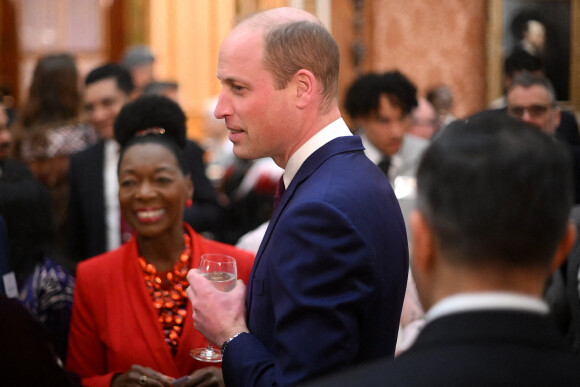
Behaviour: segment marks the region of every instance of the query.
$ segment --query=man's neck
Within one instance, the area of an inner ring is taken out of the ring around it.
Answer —
[[[432,279],[428,299],[424,301],[426,309],[445,298],[459,294],[468,293],[503,292],[516,293],[538,298],[542,298],[545,280],[548,274],[548,269],[511,268],[467,267],[445,265],[447,266],[438,269],[438,273]]]

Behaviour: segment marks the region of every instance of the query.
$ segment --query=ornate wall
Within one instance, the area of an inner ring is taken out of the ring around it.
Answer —
[[[397,68],[407,76],[417,85],[420,95],[431,86],[443,83],[451,86],[455,99],[454,112],[456,116],[463,117],[486,107],[485,94],[486,90],[485,55],[487,2],[483,0],[447,0],[443,1],[421,0],[374,0],[365,2],[372,7],[372,22],[373,30],[371,42],[373,55],[371,67],[375,71],[383,71]]]

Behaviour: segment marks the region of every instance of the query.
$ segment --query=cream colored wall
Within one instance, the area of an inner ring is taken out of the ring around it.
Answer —
[[[198,139],[202,137],[201,120],[206,99],[219,93],[220,86],[216,76],[217,61],[219,46],[232,27],[235,14],[235,0],[196,1],[186,0],[150,0],[150,44],[157,57],[156,75],[159,80],[167,80],[178,81],[180,88],[180,102],[188,118],[188,133],[190,137]]]
[[[188,136],[195,139],[201,139],[203,134],[201,125],[205,109],[204,105],[207,100],[219,93],[220,87],[216,74],[219,46],[233,26],[237,17],[261,10],[290,5],[317,13],[326,24],[330,25],[330,0],[210,0],[149,0],[149,35],[147,40],[157,59],[155,71],[158,80],[178,81],[180,90],[180,102],[188,118]]]

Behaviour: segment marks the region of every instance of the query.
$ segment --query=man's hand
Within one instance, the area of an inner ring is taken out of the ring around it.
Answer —
[[[187,278],[190,284],[187,290],[187,294],[192,304],[194,327],[206,337],[213,344],[220,347],[225,340],[240,332],[249,332],[245,322],[245,296],[246,288],[242,280],[238,280],[234,289],[228,292],[223,292],[216,289],[211,282],[201,275],[197,269],[193,269],[188,272]]]

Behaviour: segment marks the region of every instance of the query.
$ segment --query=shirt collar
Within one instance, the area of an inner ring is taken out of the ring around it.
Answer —
[[[547,314],[549,311],[547,304],[541,300],[524,294],[505,292],[484,292],[480,293],[467,293],[455,295],[445,298],[434,305],[428,312],[424,318],[428,321],[451,314],[462,312],[490,310],[509,310],[524,311],[542,314]]]
[[[347,136],[351,136],[352,134],[343,119],[339,118],[325,127],[313,136],[294,153],[287,162],[283,177],[285,187],[288,187],[290,183],[302,165],[310,155],[327,143],[339,137]]]

